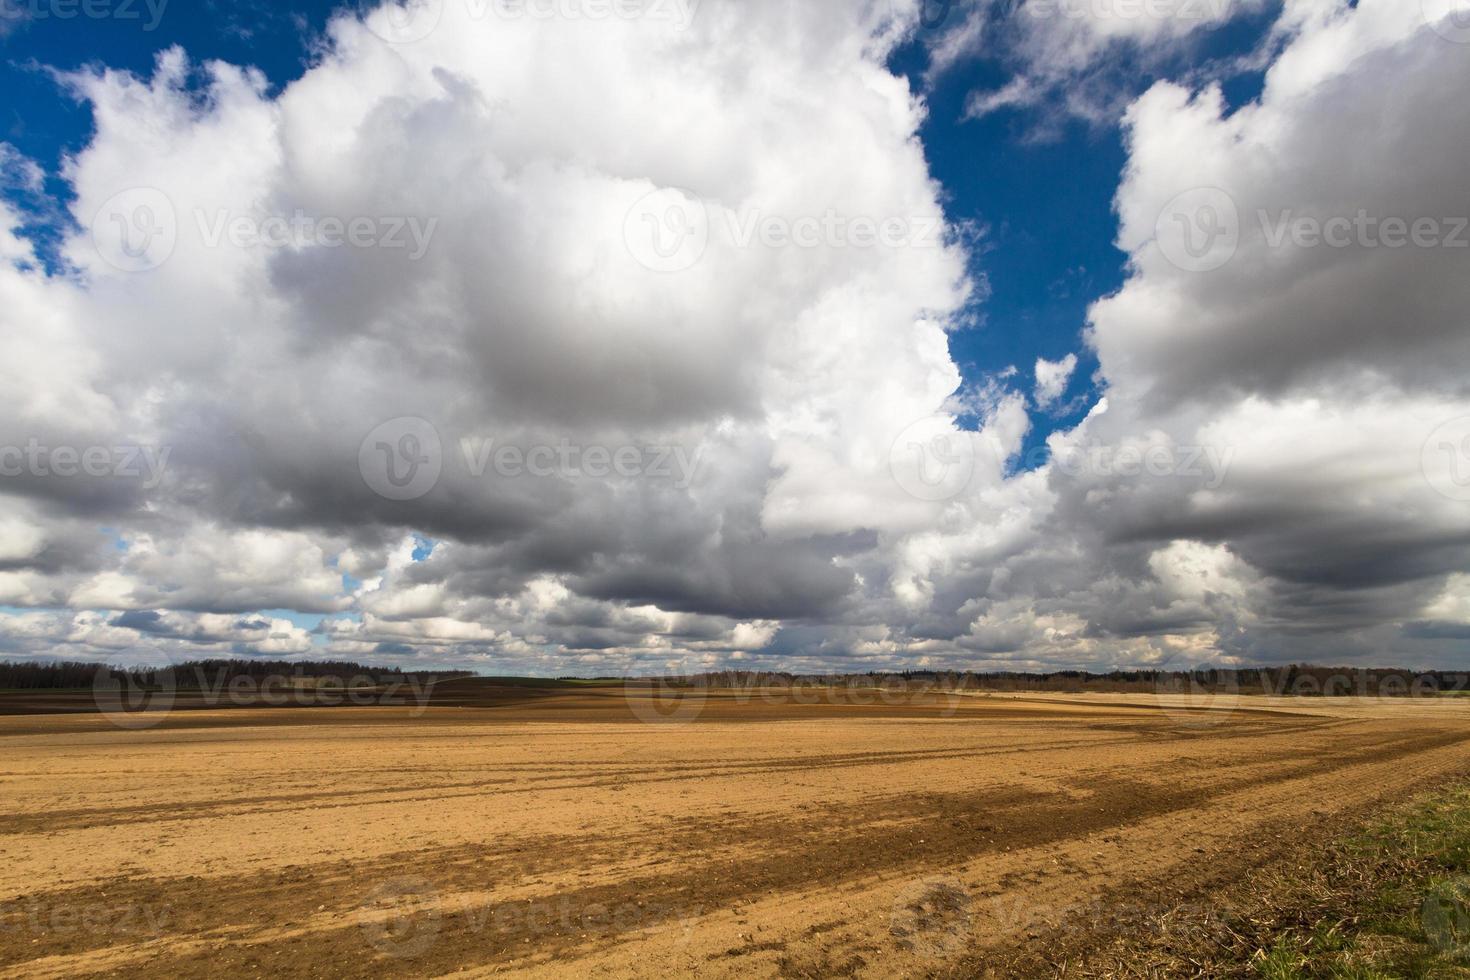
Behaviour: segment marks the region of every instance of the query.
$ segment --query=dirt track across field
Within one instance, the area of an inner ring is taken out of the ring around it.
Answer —
[[[0,974],[55,978],[89,974],[353,976],[405,975],[786,976],[983,975],[989,957],[1034,937],[1062,937],[1112,910],[1122,918],[1157,902],[1209,901],[1211,887],[1255,862],[1283,859],[1333,821],[1465,771],[1470,762],[1470,700],[1241,699],[1199,707],[1142,696],[926,696],[909,700],[711,695],[687,712],[689,724],[649,724],[650,706],[618,688],[509,697],[486,707],[178,710],[152,728],[125,731],[99,713],[0,717]]]

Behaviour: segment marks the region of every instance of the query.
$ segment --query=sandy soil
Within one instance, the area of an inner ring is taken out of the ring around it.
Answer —
[[[86,974],[371,976],[452,974],[781,976],[982,974],[1003,949],[1164,902],[1208,901],[1212,884],[1255,862],[1281,859],[1333,821],[1470,768],[1470,700],[1400,701],[1245,699],[1200,706],[1139,696],[978,696],[853,704],[848,697],[713,696],[673,715],[692,724],[647,724],[656,705],[616,689],[509,698],[491,707],[177,710],[153,728],[125,731],[101,715],[0,716],[0,974],[60,978]]]

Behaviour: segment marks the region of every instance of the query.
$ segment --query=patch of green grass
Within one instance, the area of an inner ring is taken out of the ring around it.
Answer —
[[[1434,794],[1384,815],[1337,850],[1332,874],[1344,883],[1332,916],[1301,924],[1280,933],[1251,960],[1254,972],[1264,980],[1379,980],[1383,978],[1470,978],[1470,787],[1461,787]]]
[[[1308,975],[1302,971],[1306,962],[1303,950],[1297,939],[1289,934],[1278,939],[1269,951],[1264,951],[1256,962],[1257,973],[1265,980],[1298,980]]]

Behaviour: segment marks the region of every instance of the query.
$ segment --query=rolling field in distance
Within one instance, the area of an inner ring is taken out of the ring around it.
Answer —
[[[423,705],[173,710],[149,728],[126,729],[99,713],[9,713],[0,718],[0,974],[32,978],[106,974],[345,976],[442,975],[961,976],[1004,975],[1021,951],[1044,947],[1052,964],[1084,956],[1100,928],[1207,905],[1254,867],[1289,860],[1344,821],[1470,769],[1470,703],[1460,699],[1243,698],[1190,701],[1139,695],[915,695],[900,699],[796,698],[789,692],[708,692],[671,704],[620,686],[447,682]]]

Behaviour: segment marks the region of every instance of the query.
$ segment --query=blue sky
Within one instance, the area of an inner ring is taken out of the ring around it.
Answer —
[[[972,91],[1000,89],[1013,76],[1014,61],[982,47],[932,83],[924,73],[930,62],[925,43],[932,34],[923,32],[891,62],[924,94],[931,111],[922,135],[932,173],[945,187],[952,220],[973,220],[985,229],[985,247],[977,262],[988,288],[978,309],[983,326],[955,334],[950,348],[970,380],[982,380],[1011,366],[1027,374],[1038,357],[1054,361],[1074,352],[1080,359],[1060,412],[1039,415],[1027,442],[1028,450],[1041,445],[1049,433],[1074,424],[1094,399],[1091,379],[1097,365],[1080,340],[1089,304],[1123,285],[1126,255],[1116,247],[1117,221],[1112,202],[1127,158],[1120,125],[1068,117],[1053,105],[995,112],[978,119],[966,117],[965,102]],[[1241,17],[1203,35],[1181,52],[1146,65],[1126,61],[1113,67],[1120,89],[1134,95],[1194,64],[1227,64],[1259,47],[1280,5],[1273,2],[1255,15]],[[1242,67],[1218,73],[1232,105],[1258,96],[1263,72]],[[933,32],[953,26],[962,9],[932,6]]]

